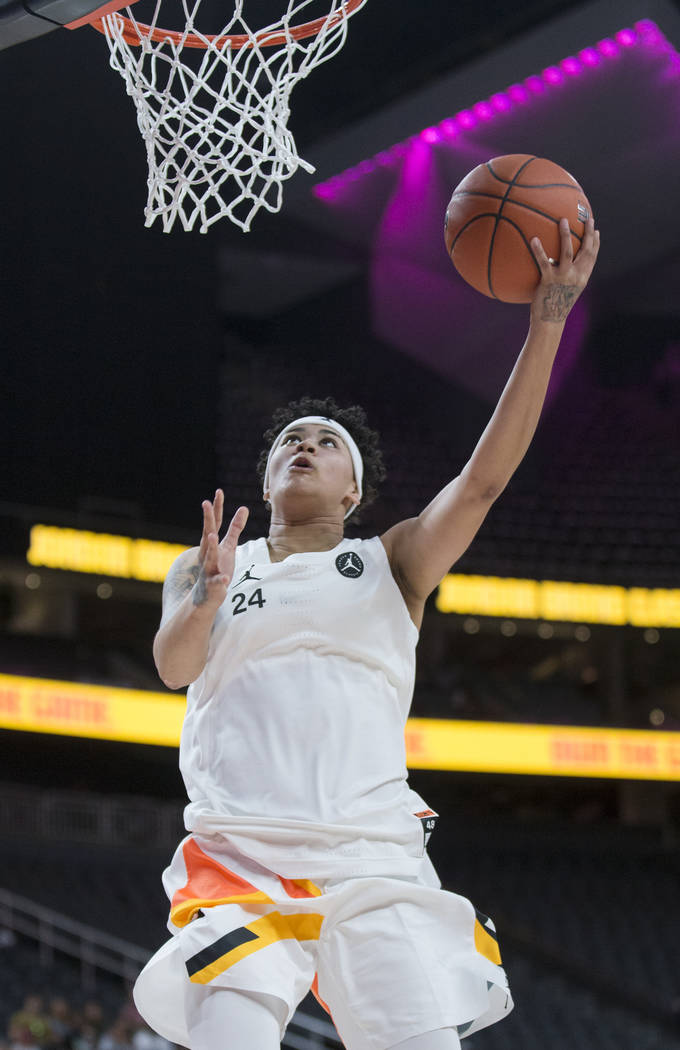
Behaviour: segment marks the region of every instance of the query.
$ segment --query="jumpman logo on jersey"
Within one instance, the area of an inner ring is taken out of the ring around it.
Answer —
[[[251,580],[261,580],[261,578],[251,575],[251,571],[254,567],[254,562],[244,573],[234,586],[238,586],[242,583]]]
[[[347,551],[339,554],[335,561],[336,567],[342,576],[352,578],[358,578],[364,572],[364,564],[360,557],[353,551]]]

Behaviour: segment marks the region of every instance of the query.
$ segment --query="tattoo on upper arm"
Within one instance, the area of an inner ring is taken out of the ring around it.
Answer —
[[[551,285],[543,298],[541,320],[547,321],[560,322],[565,320],[577,296],[578,290],[571,286]]]
[[[177,605],[192,591],[200,576],[200,567],[198,561],[192,564],[173,567],[166,578],[163,590],[163,618],[167,619],[174,611]]]

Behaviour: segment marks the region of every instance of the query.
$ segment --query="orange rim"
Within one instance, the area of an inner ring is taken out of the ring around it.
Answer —
[[[137,23],[125,16],[120,15],[123,26],[122,36],[129,45],[140,46],[142,37],[158,42],[168,41],[186,47],[207,49],[210,43],[222,49],[228,41],[233,50],[256,46],[267,47],[285,44],[290,37],[300,40],[317,35],[324,26],[332,27],[348,17],[362,4],[365,0],[344,0],[343,7],[330,17],[322,17],[289,28],[288,32],[278,30],[270,32],[264,30],[251,36],[244,34],[228,35],[208,34],[201,36],[194,33],[185,34],[177,31],[154,28],[142,23]],[[103,18],[89,23],[97,30],[107,36]]]

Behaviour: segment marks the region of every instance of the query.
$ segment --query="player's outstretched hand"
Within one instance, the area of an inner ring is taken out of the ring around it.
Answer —
[[[594,222],[591,216],[587,221],[584,235],[578,253],[573,257],[572,243],[568,220],[563,217],[560,222],[560,238],[561,244],[559,260],[549,259],[539,238],[533,238],[530,245],[541,271],[541,279],[537,287],[531,306],[532,317],[542,321],[563,322],[589,280],[596,261],[600,243],[600,232],[594,228]]]
[[[235,554],[240,535],[247,522],[249,511],[247,507],[239,507],[232,519],[226,533],[221,542],[219,540],[219,531],[222,524],[224,499],[224,495],[221,489],[216,490],[214,502],[207,500],[203,501],[203,530],[198,555],[200,570],[193,592],[193,600],[196,605],[209,604],[217,607],[223,602],[234,572]]]

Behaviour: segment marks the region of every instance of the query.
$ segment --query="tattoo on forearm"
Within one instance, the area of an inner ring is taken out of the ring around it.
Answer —
[[[198,563],[178,568],[167,577],[165,588],[167,597],[172,601],[181,600],[192,590],[199,578],[200,572],[200,567]]]
[[[553,285],[547,291],[543,298],[541,320],[547,321],[560,322],[565,320],[577,296],[577,289],[571,286]]]
[[[205,575],[202,569],[198,570],[197,566],[197,575],[196,584],[192,591],[192,602],[196,607],[205,603],[207,597],[205,581]]]

